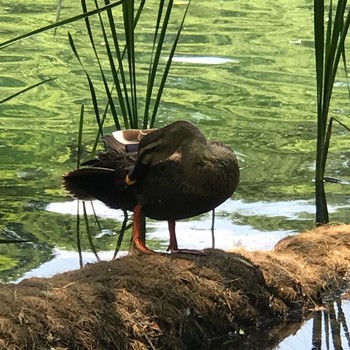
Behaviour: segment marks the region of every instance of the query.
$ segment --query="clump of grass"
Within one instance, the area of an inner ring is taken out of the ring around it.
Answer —
[[[176,29],[176,33],[169,45],[169,34],[172,30],[171,23],[174,4],[173,0],[161,0],[158,5],[152,4],[147,5],[155,9],[153,19],[154,23],[153,32],[151,28],[147,28],[147,33],[151,32],[149,44],[139,39],[141,31],[137,31],[138,25],[142,26],[143,14],[147,0],[123,2],[120,7],[113,11],[108,7],[104,13],[97,12],[99,26],[94,25],[88,16],[84,17],[88,38],[94,55],[96,64],[99,68],[101,78],[98,82],[102,81],[104,89],[102,96],[97,96],[95,84],[84,64],[74,40],[74,36],[69,33],[69,40],[71,47],[85,74],[87,79],[97,126],[96,144],[103,133],[103,126],[108,115],[112,117],[116,129],[127,128],[145,128],[154,126],[165,85],[191,0],[185,5],[183,14]],[[152,47],[148,62],[144,62],[142,67],[139,61],[142,55],[145,43]],[[83,14],[92,13],[88,9],[86,1],[82,0]],[[101,53],[96,44],[102,39],[105,51]],[[98,3],[94,0],[96,10],[100,9]],[[109,4],[109,0],[105,0],[105,5]],[[146,73],[144,68],[145,64],[148,68]],[[122,25],[117,21],[122,18]],[[101,62],[108,62],[107,66]],[[149,16],[146,21],[150,22]]]
[[[329,217],[325,190],[324,186],[325,170],[332,129],[333,119],[329,115],[329,110],[335,78],[337,73],[340,60],[342,59],[344,64],[345,72],[347,75],[345,48],[344,44],[346,39],[350,22],[350,10],[346,9],[347,0],[340,0],[334,5],[332,0],[328,3],[328,9],[325,8],[324,0],[314,0],[314,30],[316,73],[317,97],[317,141],[315,182],[316,204],[316,224],[324,224],[329,222]],[[327,15],[328,21],[324,22]]]

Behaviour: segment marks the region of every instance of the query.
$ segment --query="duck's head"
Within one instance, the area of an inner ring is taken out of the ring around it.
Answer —
[[[206,145],[206,139],[199,129],[193,124],[187,121],[181,121],[176,121],[164,127],[159,129],[144,137],[140,142],[137,162],[129,175],[130,184],[140,178],[145,172],[145,168],[166,159],[179,150],[183,153],[189,145],[194,143]]]
[[[193,124],[187,121],[181,121],[176,121],[148,135],[143,139],[141,141],[139,145],[138,161],[140,161],[144,164],[151,165],[155,164],[169,157],[177,151],[186,147],[194,142],[206,143],[206,139],[199,129]]]

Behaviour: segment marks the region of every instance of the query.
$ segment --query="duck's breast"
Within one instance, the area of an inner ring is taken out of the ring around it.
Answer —
[[[148,173],[138,191],[138,202],[141,202],[144,206],[145,215],[151,218],[160,220],[179,219],[184,219],[210,211],[219,205],[232,195],[236,188],[239,180],[239,171],[236,158],[231,156],[222,158],[213,162],[208,161],[208,159],[199,158],[193,164],[184,164],[180,161],[168,160],[159,163],[150,168]]]

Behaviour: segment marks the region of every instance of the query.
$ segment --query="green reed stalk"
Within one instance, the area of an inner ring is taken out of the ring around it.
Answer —
[[[28,91],[43,84],[54,80],[57,79],[56,77],[54,78],[50,78],[34,84],[15,93],[11,95],[4,98],[5,99],[0,100],[0,104],[4,103],[18,96],[19,95]]]
[[[165,50],[163,45],[168,39],[169,25],[174,4],[173,0],[160,0],[157,11],[155,11],[156,21],[153,38],[152,54],[150,60],[145,94],[140,93],[141,86],[138,82],[143,74],[143,70],[137,70],[137,58],[143,56],[138,47],[138,34],[136,28],[141,16],[147,0],[136,1],[130,0],[124,2],[121,7],[123,21],[122,30],[116,25],[115,17],[111,8],[107,8],[105,17],[99,12],[99,33],[96,33],[96,28],[91,25],[89,17],[85,17],[85,23],[90,41],[105,89],[106,96],[100,96],[108,101],[101,119],[98,102],[93,83],[81,60],[74,43],[73,38],[69,36],[72,49],[83,69],[88,80],[92,100],[98,126],[98,130],[94,147],[95,151],[99,137],[102,135],[102,127],[107,116],[107,111],[110,110],[116,128],[139,128],[142,123],[142,128],[153,127],[167,78],[188,10],[191,0],[187,4],[181,21],[169,50]],[[104,41],[105,53],[98,53],[94,42],[102,35]],[[119,249],[127,221],[127,217],[124,212],[125,217],[123,227],[116,251],[116,253]],[[108,60],[109,66],[102,67],[100,55],[104,55]],[[89,13],[85,0],[81,0],[84,13]],[[159,64],[167,56],[165,65]],[[98,10],[98,2],[95,0],[95,6]],[[107,81],[107,76],[112,77],[111,81]],[[109,0],[105,0],[105,5],[109,5]],[[144,104],[144,111],[139,109]],[[143,238],[145,238],[145,230],[143,230]]]
[[[335,13],[333,16],[333,2],[330,0],[328,10],[328,22],[325,29],[325,9],[324,0],[314,0],[314,31],[315,51],[316,73],[317,99],[317,135],[316,158],[315,186],[316,200],[316,224],[324,224],[329,222],[329,217],[324,182],[325,170],[329,146],[331,127],[332,125],[329,120],[329,111],[334,82],[341,56],[346,63],[345,57],[344,44],[347,34],[350,22],[350,11],[346,9],[347,0],[339,0],[335,6]]]
[[[76,237],[77,247],[79,259],[79,265],[81,269],[83,266],[82,248],[81,241],[81,235],[80,208],[80,203],[79,200],[77,205],[76,220]],[[84,106],[82,103],[81,107],[79,123],[78,135],[77,146],[77,168],[81,167],[80,166],[81,161],[82,143],[83,128],[84,118]]]
[[[36,29],[32,31],[6,41],[0,43],[0,49],[4,48],[17,42],[30,37],[49,30],[61,27],[67,24],[73,23],[77,21],[96,14],[113,8],[119,6],[127,0],[121,0],[95,10],[89,11],[86,13],[80,14],[58,22]]]
[[[116,20],[116,14],[109,5],[109,0],[105,0],[105,13],[98,11],[99,27],[92,26],[89,17],[84,17],[89,38],[105,89],[105,96],[96,97],[94,86],[80,59],[72,37],[69,37],[73,52],[82,66],[88,80],[96,118],[99,128],[96,140],[101,136],[102,132],[101,128],[107,115],[107,111],[110,110],[116,129],[126,128],[153,127],[170,68],[189,7],[191,0],[188,0],[184,13],[170,48],[164,48],[164,43],[168,41],[169,25],[174,4],[173,0],[161,0],[158,5],[158,10],[154,11],[155,17],[155,25],[153,39],[152,53],[149,64],[145,94],[142,93],[140,82],[145,73],[138,68],[138,60],[143,57],[142,53],[139,48],[139,34],[137,30],[138,22],[142,21],[142,15],[147,0],[134,1],[134,0],[124,1],[119,8],[114,9],[122,16],[123,23],[119,24]],[[104,41],[105,53],[97,52],[95,41],[100,39],[101,33]],[[86,0],[81,0],[83,12],[87,14],[92,12],[87,9]],[[99,104],[102,99],[108,103],[103,107],[104,113],[102,118]],[[102,58],[107,58],[109,64],[102,67]],[[98,2],[94,0],[96,10],[99,10]],[[166,58],[165,64],[159,64]],[[107,82],[107,76],[113,78]],[[139,108],[144,105],[144,110]]]

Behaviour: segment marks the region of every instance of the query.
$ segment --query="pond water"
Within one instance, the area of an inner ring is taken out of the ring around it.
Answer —
[[[160,107],[155,126],[161,126],[177,119],[187,119],[197,124],[210,139],[220,139],[236,150],[241,168],[241,182],[234,196],[216,210],[214,246],[225,250],[238,245],[251,249],[269,249],[285,235],[313,228],[315,217],[313,176],[315,159],[316,107],[313,38],[313,4],[309,1],[235,1],[195,2],[191,5]],[[76,203],[61,190],[61,175],[76,167],[76,147],[81,103],[86,105],[83,145],[90,150],[95,137],[96,129],[86,78],[68,43],[67,31],[73,35],[84,63],[94,81],[101,109],[105,102],[103,87],[92,51],[88,44],[84,23],[79,22],[59,29],[54,37],[52,31],[37,35],[0,50],[0,93],[3,98],[43,79],[58,77],[52,81],[0,105],[0,238],[19,238],[32,241],[18,245],[0,245],[0,280],[9,281],[31,276],[47,276],[60,271],[78,267],[76,248]],[[326,175],[343,181],[326,186],[332,222],[348,222],[350,202],[349,195],[349,133],[335,125]],[[51,0],[18,0],[15,5],[0,0],[0,29],[2,42],[55,21],[56,2]],[[124,217],[96,203],[95,207],[104,231],[92,224],[96,248],[106,260],[113,255],[117,233]],[[179,246],[201,248],[212,246],[211,213],[178,223]],[[349,105],[345,78],[340,74],[336,81],[331,114],[347,124]],[[164,250],[169,242],[165,223],[148,221],[147,230],[150,248]],[[152,1],[147,9],[140,37],[140,60],[150,49],[149,30],[152,26]],[[80,13],[80,8],[72,3],[63,5],[61,19]],[[185,6],[185,2],[177,2],[174,11],[174,29]],[[86,261],[92,260],[88,241],[84,234],[82,243]],[[303,348],[281,343],[280,349]],[[113,123],[107,119],[106,129],[111,131]],[[121,249],[127,251],[128,238]],[[103,51],[102,39],[97,49]]]

